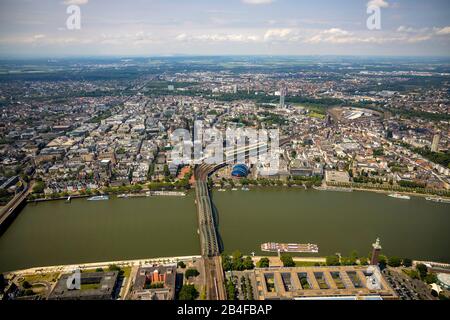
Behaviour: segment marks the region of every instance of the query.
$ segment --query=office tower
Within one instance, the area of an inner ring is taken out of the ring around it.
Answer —
[[[285,107],[285,99],[287,92],[287,90],[284,86],[282,89],[281,87],[280,94],[280,109],[284,109]]]

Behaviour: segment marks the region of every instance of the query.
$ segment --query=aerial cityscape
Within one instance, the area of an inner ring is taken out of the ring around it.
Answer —
[[[21,0],[0,3],[0,300],[219,300],[223,301],[326,300],[448,300],[450,296],[450,8],[448,1],[352,0],[341,7],[334,1],[319,0],[314,5],[306,1],[274,0],[192,1],[191,5],[178,1],[129,2],[111,1],[110,8],[94,0],[43,1],[39,4]],[[325,13],[324,6],[336,14]]]

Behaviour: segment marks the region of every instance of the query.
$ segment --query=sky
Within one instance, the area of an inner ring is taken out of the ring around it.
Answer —
[[[110,56],[221,55],[329,55],[450,56],[450,1],[444,0],[134,0],[0,0],[0,55],[10,57]],[[80,29],[68,29],[66,22],[70,15],[66,11],[71,4],[80,7]],[[367,22],[373,13],[366,11],[374,6],[380,10],[380,29],[368,29]]]

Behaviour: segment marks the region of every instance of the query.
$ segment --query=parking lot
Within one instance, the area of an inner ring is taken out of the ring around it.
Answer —
[[[385,277],[389,284],[396,292],[402,300],[432,300],[436,299],[431,295],[431,290],[428,285],[417,279],[412,279],[403,273],[400,269],[389,268],[382,271]]]

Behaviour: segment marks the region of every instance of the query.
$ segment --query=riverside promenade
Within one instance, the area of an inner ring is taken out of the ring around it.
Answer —
[[[131,260],[112,261],[102,262],[86,263],[66,265],[60,265],[40,267],[36,267],[25,269],[7,272],[4,274],[26,275],[50,273],[70,273],[78,269],[82,271],[85,270],[89,270],[99,268],[105,268],[111,265],[116,265],[120,267],[125,267],[142,266],[152,264],[175,264],[181,261],[188,261],[196,259],[201,259],[202,257],[198,255],[191,256],[169,257],[154,258]]]

